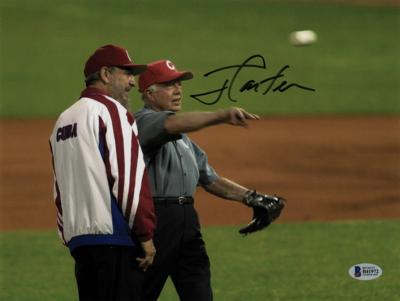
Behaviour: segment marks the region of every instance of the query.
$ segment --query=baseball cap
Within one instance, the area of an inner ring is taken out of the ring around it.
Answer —
[[[132,70],[132,74],[136,75],[141,73],[146,70],[146,65],[138,65],[134,64],[129,55],[127,50],[121,47],[112,44],[108,44],[99,48],[90,56],[85,65],[84,72],[85,78],[92,74],[98,71],[103,67],[110,67],[114,66]]]
[[[139,91],[143,93],[148,87],[154,84],[159,83],[163,83],[178,79],[183,80],[188,80],[193,78],[193,73],[188,71],[178,71],[173,63],[169,60],[161,60],[153,62],[147,65],[147,69],[140,75],[139,80]]]

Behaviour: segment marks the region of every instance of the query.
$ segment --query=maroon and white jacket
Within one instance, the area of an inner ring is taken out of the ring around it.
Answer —
[[[136,240],[145,241],[153,237],[156,221],[147,172],[145,168],[142,151],[138,142],[136,120],[119,102],[107,95],[104,91],[94,88],[87,88],[82,93],[80,99],[60,115],[56,123],[50,139],[50,145],[53,158],[54,182],[54,197],[58,213],[57,222],[59,233],[63,241],[71,250],[82,245],[108,244],[121,245],[133,245]]]

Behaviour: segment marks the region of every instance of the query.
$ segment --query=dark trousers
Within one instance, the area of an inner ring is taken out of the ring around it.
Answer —
[[[144,278],[144,272],[139,269],[136,259],[138,252],[137,248],[124,246],[113,246],[98,245],[94,246],[85,246],[76,248],[71,254],[75,260],[75,271],[80,301],[99,300],[106,301],[125,301],[142,300],[141,296]]]
[[[149,301],[157,300],[163,288],[168,277],[170,276],[181,301],[209,301],[213,299],[210,281],[210,263],[201,234],[198,216],[192,204],[181,205],[177,204],[160,205],[156,204],[155,207],[157,218],[157,227],[154,238],[154,243],[157,251],[153,265],[149,268],[145,274],[145,281],[143,290],[144,300]]]

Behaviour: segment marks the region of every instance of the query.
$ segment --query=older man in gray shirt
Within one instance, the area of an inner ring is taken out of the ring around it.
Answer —
[[[194,112],[174,114],[181,110],[182,100],[182,90],[181,81],[193,78],[192,72],[179,72],[171,61],[163,60],[148,64],[146,72],[139,77],[139,90],[142,94],[145,106],[135,114],[139,131],[139,140],[143,150],[149,174],[158,223],[154,238],[157,254],[153,265],[146,273],[144,292],[144,300],[157,300],[168,277],[170,276],[181,300],[213,300],[210,282],[210,264],[200,230],[199,220],[193,205],[193,196],[198,184],[214,195],[227,199],[242,202],[251,190],[218,175],[208,163],[207,156],[203,150],[187,137],[185,133],[198,130],[205,127],[224,123],[236,126],[247,126],[247,120],[256,120],[260,118],[240,108],[233,108],[212,112]]]

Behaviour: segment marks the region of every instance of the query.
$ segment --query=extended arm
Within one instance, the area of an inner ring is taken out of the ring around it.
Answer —
[[[204,187],[207,191],[219,197],[230,200],[237,201],[243,203],[245,196],[249,194],[249,189],[238,184],[226,178],[222,177],[218,177],[215,181]]]
[[[168,133],[173,134],[185,133],[195,131],[210,126],[225,123],[238,126],[247,127],[246,119],[256,120],[260,119],[259,116],[248,112],[243,109],[239,108],[229,108],[231,109],[222,110],[214,112],[191,112],[174,115],[168,117],[165,122],[165,128]]]
[[[285,205],[286,201],[284,198],[274,195],[274,196],[257,193],[255,190],[252,191],[226,178],[218,177],[215,181],[210,184],[205,186],[205,189],[209,192],[215,195],[223,198],[240,202],[248,206],[253,208],[253,218],[247,226],[239,230],[240,233],[247,234],[261,230],[268,226],[277,218],[278,218]]]

